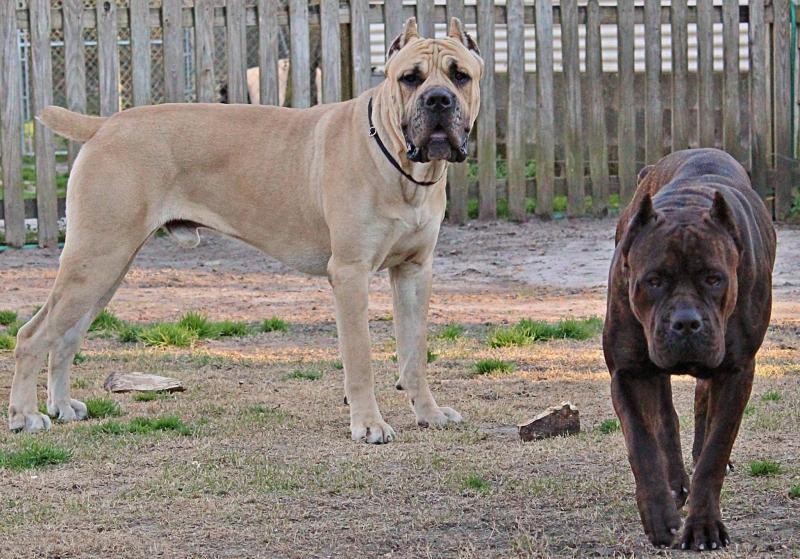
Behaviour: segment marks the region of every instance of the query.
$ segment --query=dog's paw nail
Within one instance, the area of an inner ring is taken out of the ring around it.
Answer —
[[[676,535],[678,531],[676,528],[672,528],[671,527],[670,532],[672,535]]]
[[[687,545],[685,542],[681,544],[681,548],[682,550],[686,550],[687,549]]]
[[[718,546],[716,542],[712,542],[711,547],[713,549],[717,549]]]
[[[429,427],[429,423],[428,422],[424,420],[421,420],[417,422],[417,425],[424,428],[428,428]]]
[[[701,551],[705,550],[705,544],[700,544],[698,547],[699,550]]]

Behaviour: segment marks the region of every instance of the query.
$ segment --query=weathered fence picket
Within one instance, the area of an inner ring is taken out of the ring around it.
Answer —
[[[58,240],[58,214],[63,215],[63,191],[56,190],[75,158],[80,143],[62,141],[30,117],[53,100],[76,111],[110,115],[123,108],[165,101],[217,102],[224,84],[229,102],[248,102],[247,68],[259,66],[258,95],[249,102],[301,106],[350,99],[382,80],[382,57],[408,17],[416,15],[421,35],[441,34],[450,17],[458,17],[476,37],[484,59],[481,106],[468,163],[451,165],[448,175],[448,220],[463,224],[476,208],[479,219],[494,219],[505,212],[513,220],[526,220],[532,196],[537,216],[605,214],[632,198],[639,170],[669,150],[706,146],[723,147],[747,167],[755,186],[780,220],[791,216],[800,195],[793,183],[795,156],[791,85],[799,76],[791,71],[792,36],[789,0],[756,0],[716,3],[712,0],[658,2],[621,0],[614,6],[595,0],[507,0],[503,3],[427,0],[288,0],[126,0],[113,2],[74,0],[20,0],[0,3],[0,160],[3,200],[0,211],[5,245],[19,246],[26,241],[26,218],[38,218],[37,243],[50,246]],[[746,32],[749,49],[738,48]],[[36,170],[36,185],[24,179]],[[68,156],[55,163],[55,150]],[[477,208],[467,203],[477,193]],[[721,47],[722,58],[715,60],[715,49]]]
[[[53,136],[53,132],[36,119],[34,123],[35,163],[37,190],[38,242],[40,247],[52,247],[58,243],[58,219]],[[36,113],[52,103],[52,69],[51,54],[49,0],[32,0],[30,5],[31,27],[31,59],[33,94],[33,108]]]
[[[14,5],[10,2],[0,2],[0,162],[4,192],[3,206],[5,229],[5,242],[10,246],[21,247],[26,241],[25,210],[23,194],[21,141],[19,132],[22,127],[22,89],[17,29],[14,16]]]
[[[481,104],[477,122],[477,142],[479,193],[479,209],[478,218],[482,220],[495,219],[497,214],[496,204],[496,117],[494,51],[494,6],[488,2],[482,2],[477,5],[477,21],[478,45],[484,61],[484,71],[480,81],[481,93]]]
[[[468,218],[468,188],[467,184],[468,174],[468,164],[465,162],[451,165],[448,174],[448,203],[449,222],[459,224],[464,223]],[[464,21],[464,0],[447,0],[447,18],[457,18]]]
[[[508,78],[509,82],[506,151],[508,163],[507,184],[509,217],[516,221],[524,221],[526,217],[526,189],[525,162],[526,158],[523,131],[525,106],[519,101],[525,98],[523,0],[508,0],[507,6],[508,36]]]
[[[597,0],[589,0],[587,7],[587,25],[586,64],[589,93],[590,115],[587,134],[590,172],[592,187],[592,211],[594,215],[601,216],[608,212],[609,185],[608,152],[606,138],[605,101],[602,86],[602,52],[599,4]]]
[[[151,101],[151,65],[149,11],[149,0],[129,0],[131,49],[132,71],[132,100],[134,106],[149,105]],[[207,14],[209,0],[201,0],[200,15],[196,16],[197,28],[196,33],[202,34],[207,28],[209,24],[204,18]],[[202,90],[199,84],[208,78],[213,80],[213,76],[208,76],[202,71],[198,75],[198,91]],[[201,70],[205,68],[199,58],[197,68]],[[201,41],[197,45],[207,48]],[[203,53],[201,48],[197,53]],[[81,4],[81,0],[75,0]]]
[[[65,80],[67,108],[73,111],[86,113],[85,47],[84,49],[82,20],[83,4],[82,0],[64,0],[63,6],[64,12],[64,22],[63,26],[64,40]],[[81,144],[71,140],[68,144],[68,162],[71,169]]]
[[[618,41],[619,45],[618,98],[618,171],[620,188],[620,203],[625,204],[632,198],[636,183],[637,168],[636,159],[636,113],[634,89],[634,0],[620,0],[618,10]]]

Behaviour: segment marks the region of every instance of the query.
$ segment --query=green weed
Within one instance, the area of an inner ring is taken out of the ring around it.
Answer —
[[[323,375],[322,371],[312,370],[295,370],[286,375],[285,379],[290,380],[296,380],[313,381],[321,379]]]
[[[491,483],[480,475],[472,474],[463,479],[463,485],[466,490],[468,490],[483,494],[488,493],[491,489]]]
[[[776,462],[769,460],[758,460],[750,462],[749,467],[750,475],[755,477],[776,475],[782,472],[781,466]]]
[[[438,334],[439,338],[445,339],[453,341],[461,337],[465,333],[465,328],[461,325],[452,323],[445,326]]]
[[[514,369],[514,364],[498,359],[484,359],[476,362],[473,367],[474,373],[476,375],[486,375],[494,373],[511,373]]]
[[[263,332],[272,332],[274,331],[285,332],[289,330],[289,324],[285,321],[277,317],[273,317],[264,320],[261,324],[260,329]]]
[[[172,431],[184,436],[192,434],[192,429],[188,426],[177,416],[164,416],[159,418],[138,417],[133,419],[128,422],[122,422],[113,420],[97,425],[91,426],[91,431],[96,433],[116,435],[129,434],[148,434],[156,432],[165,432]]]
[[[782,398],[781,394],[777,391],[773,390],[769,390],[771,391],[765,392],[762,396],[762,401],[780,401]]]
[[[17,313],[14,311],[6,310],[2,310],[0,313],[0,325],[4,326],[8,326],[17,321]]]
[[[612,419],[607,419],[601,422],[597,429],[604,434],[608,434],[613,433],[619,431],[621,427],[618,419],[614,418],[610,418]]]
[[[89,398],[84,402],[87,407],[88,417],[91,418],[99,418],[120,416],[122,412],[118,403],[108,398]]]
[[[72,456],[71,451],[60,448],[49,443],[34,439],[25,439],[18,450],[0,450],[0,468],[15,470],[21,470],[64,463],[70,460]]]

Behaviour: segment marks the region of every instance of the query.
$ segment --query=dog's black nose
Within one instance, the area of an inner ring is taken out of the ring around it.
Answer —
[[[452,92],[443,87],[433,87],[423,94],[423,102],[426,109],[434,111],[445,111],[451,109],[455,103],[455,98]]]
[[[702,318],[699,312],[695,309],[690,308],[686,308],[675,311],[672,315],[670,324],[672,332],[677,335],[684,336],[689,336],[698,332],[702,327]]]

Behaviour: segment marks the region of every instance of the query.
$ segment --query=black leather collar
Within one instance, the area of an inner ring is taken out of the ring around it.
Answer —
[[[379,136],[376,129],[373,124],[372,117],[372,98],[370,98],[368,107],[369,136],[374,137],[379,147],[385,156],[394,167],[408,180],[415,184],[422,186],[431,186],[439,182],[442,178],[444,173],[437,179],[433,181],[419,181],[415,179],[409,174],[405,172],[395,158],[391,154],[386,147]]]

